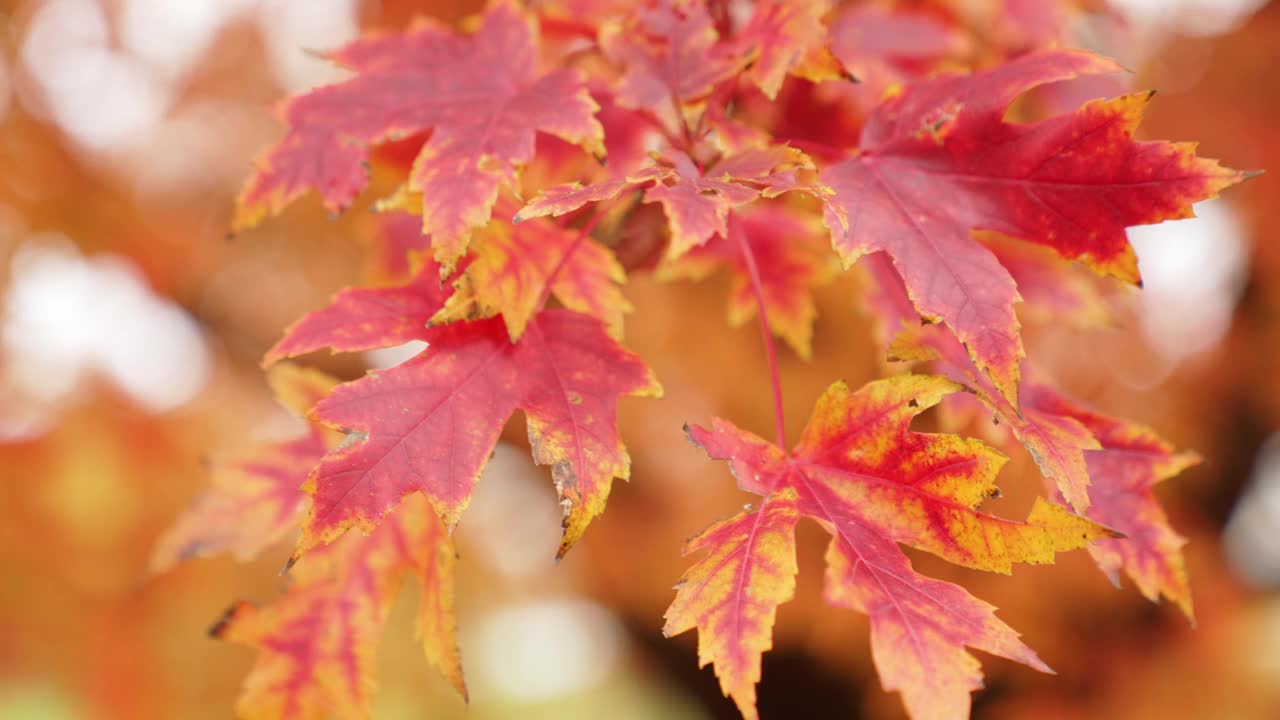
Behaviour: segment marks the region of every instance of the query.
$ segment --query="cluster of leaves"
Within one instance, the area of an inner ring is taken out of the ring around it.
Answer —
[[[309,191],[340,212],[366,188],[370,153],[393,139],[414,149],[401,186],[377,205],[409,239],[392,244],[410,259],[398,285],[349,289],[290,327],[264,360],[281,400],[310,422],[310,433],[224,468],[213,487],[161,544],[156,566],[226,550],[246,558],[300,525],[290,590],[268,609],[238,604],[215,628],[216,635],[260,649],[239,707],[244,717],[368,716],[374,648],[394,590],[405,574],[422,583],[421,632],[426,654],[465,695],[452,618],[452,532],[508,418],[523,409],[535,462],[549,466],[564,512],[563,556],[604,508],[613,481],[631,470],[615,421],[619,398],[662,393],[643,360],[622,346],[626,269],[697,279],[723,268],[732,274],[730,322],[760,321],[779,411],[773,443],[719,419],[686,432],[710,457],[727,461],[741,489],[762,496],[758,504],[690,539],[686,552],[705,552],[681,580],[664,632],[699,629],[699,654],[746,717],[754,717],[761,653],[769,649],[776,608],[794,594],[796,524],[808,516],[832,534],[824,592],[829,602],[870,616],[873,658],[886,690],[899,691],[912,717],[964,717],[982,675],[969,647],[1049,670],[985,604],[957,586],[915,573],[900,543],[968,567],[1009,574],[1014,563],[1051,563],[1058,552],[1087,547],[1108,576],[1129,575],[1148,598],[1166,597],[1192,614],[1181,544],[1152,495],[1152,486],[1196,461],[1143,427],[1092,412],[1037,379],[1025,356],[1014,306],[1022,300],[1063,316],[1094,300],[1075,267],[1136,285],[1140,279],[1125,227],[1191,215],[1190,205],[1245,177],[1176,144],[1133,139],[1148,93],[1098,100],[1030,122],[1014,122],[1009,106],[1033,88],[1120,70],[1110,61],[1084,52],[1029,48],[1044,30],[986,37],[975,53],[954,4],[831,8],[825,0],[738,2],[545,2],[535,11],[497,0],[464,33],[425,20],[402,32],[365,37],[328,55],[352,77],[285,103],[286,136],[261,157],[239,200],[236,228],[249,228]],[[933,375],[900,375],[853,390],[838,381],[820,398],[795,448],[787,451],[772,336],[807,358],[815,313],[811,289],[857,263],[871,280],[864,303],[878,316],[891,359],[932,365]],[[1038,462],[1049,492],[1022,522],[983,513],[1005,456],[981,441],[909,430],[913,417],[948,398],[997,419]],[[344,385],[279,361],[325,348],[348,353],[414,341],[428,348],[404,363]]]

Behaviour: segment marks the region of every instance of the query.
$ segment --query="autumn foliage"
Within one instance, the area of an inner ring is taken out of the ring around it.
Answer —
[[[1022,303],[1055,318],[1088,316],[1098,282],[1142,283],[1125,228],[1191,216],[1191,206],[1246,178],[1182,144],[1134,138],[1151,93],[1120,91],[1118,64],[1088,52],[1046,46],[1032,28],[990,34],[982,48],[969,47],[953,3],[835,7],[826,2],[496,2],[458,28],[425,18],[402,31],[369,35],[327,54],[349,77],[283,102],[284,138],[261,155],[238,200],[235,230],[250,229],[311,192],[334,214],[347,209],[369,184],[370,165],[395,173],[400,187],[376,200],[384,252],[400,259],[386,284],[348,289],[289,327],[262,360],[281,403],[308,421],[308,433],[216,468],[213,485],[156,548],[154,568],[221,551],[247,558],[299,528],[286,592],[270,606],[234,605],[212,634],[259,650],[237,710],[245,718],[369,717],[375,682],[374,654],[395,590],[406,576],[421,587],[418,629],[426,656],[465,697],[467,692],[455,638],[453,527],[464,522],[473,489],[510,417],[522,410],[534,461],[548,468],[564,514],[560,557],[581,541],[632,463],[618,429],[618,403],[662,396],[660,379],[626,346],[627,274],[699,280],[722,269],[730,273],[729,323],[758,320],[772,375],[741,391],[774,394],[775,437],[765,440],[723,418],[688,418],[687,439],[729,470],[754,504],[687,541],[691,560],[666,614],[666,635],[697,629],[699,655],[746,718],[755,717],[762,654],[771,648],[776,610],[796,591],[796,526],[807,517],[831,535],[823,582],[825,601],[869,616],[872,656],[882,682],[916,719],[968,717],[971,693],[984,683],[972,648],[1051,671],[989,605],[958,585],[917,573],[902,545],[968,568],[1008,574],[1020,563],[1052,563],[1058,553],[1085,548],[1113,581],[1126,575],[1147,598],[1193,612],[1181,545],[1151,489],[1199,460],[1142,425],[1100,414],[1049,384],[1025,349],[1017,310]],[[813,355],[814,288],[855,267],[864,279],[862,303],[877,319],[889,376],[856,389],[832,378],[794,446],[787,443],[774,338],[803,359]],[[1006,455],[985,440],[912,430],[915,417],[940,404],[943,429],[988,417],[1036,459],[1045,492],[1023,520],[986,511]],[[324,349],[347,353],[410,343],[427,344],[413,359],[344,384],[284,361]],[[1118,84],[1113,96],[1072,103],[1070,87],[1101,75]]]

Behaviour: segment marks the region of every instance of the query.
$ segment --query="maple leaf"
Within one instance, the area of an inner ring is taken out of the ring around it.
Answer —
[[[975,362],[1010,402],[1016,404],[1020,360],[1024,354],[1013,306],[1020,298],[1012,278],[993,255],[970,236],[970,230],[989,230],[1047,246],[1065,258],[1082,261],[1100,273],[1138,282],[1136,259],[1124,233],[1125,227],[1192,215],[1191,205],[1242,179],[1244,175],[1195,156],[1192,145],[1136,141],[1131,138],[1149,94],[1090,102],[1074,112],[1027,124],[1007,123],[1002,116],[1014,98],[1036,85],[1119,69],[1112,62],[1086,53],[1062,50],[1033,53],[993,69],[967,76],[943,75],[909,86],[904,93],[887,101],[870,116],[862,131],[859,155],[824,170],[820,179],[834,190],[823,213],[836,247],[848,265],[870,251],[885,251],[893,260],[920,315],[944,322],[967,348]]]
[[[586,239],[581,231],[568,229],[542,219],[514,225],[492,221],[473,241],[471,261],[453,284],[454,292],[432,321],[437,323],[488,317],[501,313],[513,343],[518,340],[536,311],[549,280],[551,293],[567,308],[598,318],[605,323],[612,337],[621,337],[623,315],[632,309],[618,286],[626,281],[626,274],[610,249]]]
[[[701,658],[726,666],[721,685],[748,718],[755,716],[753,687],[775,606],[789,597],[791,585],[785,581],[781,592],[751,583],[749,574],[758,571],[776,582],[779,575],[794,574],[794,548],[786,515],[760,516],[777,497],[785,508],[793,491],[796,513],[814,518],[834,536],[828,572],[827,599],[871,614],[875,660],[887,688],[901,691],[913,717],[960,717],[968,707],[968,692],[980,686],[980,674],[964,646],[988,650],[1043,670],[1048,670],[986,606],[957,587],[916,575],[895,543],[905,543],[968,567],[1009,574],[1014,562],[1052,563],[1055,553],[1078,548],[1114,533],[1041,498],[1023,523],[978,512],[978,505],[995,493],[994,479],[1005,458],[979,441],[909,431],[911,419],[961,387],[941,377],[903,376],[874,382],[855,393],[842,383],[833,384],[818,402],[796,448],[789,453],[718,418],[710,429],[691,428],[689,438],[713,458],[727,460],[741,488],[767,497],[755,519],[743,514],[696,539],[690,549],[707,548],[717,560],[696,565],[689,577],[700,581],[680,585],[670,616],[672,633],[695,626],[699,629]],[[753,537],[763,525],[767,533],[762,541]]]
[[[306,499],[301,487],[309,474],[332,445],[329,433],[319,426],[311,425],[304,436],[259,447],[243,458],[215,466],[211,485],[158,541],[150,562],[150,572],[160,573],[187,559],[231,552],[241,562],[249,560],[296,528],[301,518]],[[318,371],[279,364],[267,375],[278,400],[301,418],[337,384],[336,380]]]
[[[728,215],[731,209],[762,197],[771,198],[793,189],[820,196],[822,189],[799,178],[798,172],[813,168],[812,161],[803,153],[786,145],[747,150],[721,159],[703,171],[684,153],[674,153],[672,159],[655,158],[655,164],[624,178],[615,178],[585,186],[575,182],[549,188],[515,214],[514,222],[518,223],[535,217],[566,214],[589,203],[612,199],[626,190],[651,182],[643,201],[661,204],[667,217],[671,238],[667,256],[676,259],[692,248],[703,245],[714,235],[726,236]]]
[[[662,389],[639,358],[617,345],[599,320],[567,310],[542,311],[528,324],[519,342],[512,343],[504,323],[497,318],[427,327],[427,322],[440,307],[428,302],[426,312],[399,318],[391,327],[414,327],[413,338],[427,341],[428,349],[403,365],[342,385],[312,411],[312,419],[349,432],[357,440],[327,455],[307,483],[315,501],[304,523],[298,554],[334,539],[354,525],[368,530],[404,496],[416,490],[425,493],[452,529],[469,502],[471,491],[507,420],[517,408],[525,410],[535,462],[550,466],[565,512],[561,556],[573,545],[604,507],[613,477],[629,477],[629,458],[616,434],[616,399],[624,395],[658,396]],[[338,294],[334,304],[295,325],[280,344],[305,352],[340,343],[345,351],[365,350],[402,343],[407,337],[399,333],[381,340],[375,333],[359,333],[359,342],[352,342],[349,324],[361,317],[354,308],[385,293],[412,293],[408,287],[384,290],[351,290]]]
[[[606,56],[624,68],[616,89],[617,102],[624,107],[669,110],[683,116],[683,105],[705,98],[717,84],[734,76],[745,60],[735,47],[719,44],[719,35],[704,3],[681,0],[662,0],[652,3],[639,3],[627,18],[601,23],[598,42]]]
[[[677,585],[678,593],[665,615],[664,635],[670,637],[699,627],[698,651],[700,668],[713,663],[725,694],[732,696],[745,718],[756,717],[756,686],[761,678],[760,655],[772,647],[772,633],[777,607],[793,598],[797,568],[795,553],[795,529],[800,517],[794,489],[788,488],[765,498],[758,509],[751,509],[711,526],[685,543],[683,555],[706,551],[706,555],[686,572]]]
[[[455,549],[441,524],[424,498],[408,498],[368,536],[352,535],[303,559],[290,573],[292,584],[283,597],[264,609],[243,602],[231,607],[210,633],[217,638],[257,648],[259,656],[246,681],[237,708],[238,716],[250,720],[321,720],[328,717],[369,718],[376,671],[376,648],[403,576],[414,575],[422,587],[417,623],[427,657],[465,698],[466,694],[457,647],[453,605]]]
[[[953,336],[908,320],[912,312],[899,278],[892,271],[882,253],[867,257],[866,267],[878,281],[873,301],[884,317],[895,319],[901,328],[890,346],[890,355],[899,360],[934,361],[936,369],[971,388],[976,398],[994,412],[996,418],[1031,454],[1055,497],[1092,519],[1125,535],[1122,539],[1101,539],[1088,550],[1104,573],[1117,585],[1119,569],[1125,569],[1147,599],[1155,602],[1163,593],[1191,619],[1193,615],[1189,586],[1181,550],[1186,541],[1172,529],[1151,488],[1200,461],[1194,452],[1177,453],[1150,428],[1089,411],[1041,382],[1024,382],[1020,389],[1020,411],[1008,403],[978,370]]]
[[[285,357],[294,357],[329,347],[335,352],[354,352],[391,346],[427,338],[427,321],[444,307],[452,288],[441,281],[439,266],[427,260],[413,277],[401,285],[382,288],[349,288],[338,292],[326,308],[307,314],[287,328],[282,337],[264,356],[262,363],[267,368]]]
[[[1041,412],[1033,408],[1019,408],[1007,400],[987,375],[980,371],[965,348],[954,335],[935,325],[922,325],[901,278],[893,269],[891,262],[884,253],[875,253],[863,259],[862,264],[874,281],[874,291],[868,299],[885,324],[884,337],[890,360],[920,362],[935,361],[937,370],[972,390],[978,400],[992,409],[998,421],[1008,428],[1032,455],[1045,478],[1052,481],[1078,513],[1089,508],[1089,477],[1085,455],[1086,450],[1099,448],[1097,441],[1083,425],[1074,419]]]
[[[807,359],[811,356],[812,328],[816,313],[811,289],[831,280],[838,269],[825,240],[807,217],[779,205],[747,206],[729,219],[730,232],[740,232],[750,249],[758,266],[768,271],[761,273],[761,286],[771,330],[786,341],[800,357]],[[757,312],[757,300],[752,288],[748,266],[738,243],[717,235],[701,247],[695,248],[659,269],[659,276],[665,279],[681,278],[699,280],[726,266],[730,272],[729,323],[736,328],[751,320]]]
[[[535,132],[546,132],[602,156],[602,128],[594,117],[597,107],[574,70],[562,69],[539,73],[537,22],[510,0],[499,0],[488,7],[475,34],[465,38],[432,21],[421,21],[405,33],[362,38],[328,55],[332,61],[356,73],[351,79],[290,99],[283,109],[288,130],[284,139],[257,160],[256,171],[241,193],[234,226],[246,229],[310,189],[318,190],[330,212],[345,208],[368,182],[364,163],[371,144],[430,129],[432,133],[415,160],[407,182],[410,190],[421,193],[423,233],[431,235],[436,258],[448,267],[464,253],[471,230],[487,223],[501,186],[513,184],[519,167],[533,158]]]
[[[550,466],[565,513],[561,557],[604,507],[613,477],[629,477],[629,458],[617,436],[616,400],[623,395],[657,396],[662,390],[641,360],[615,343],[598,320],[570,311],[554,310],[541,312],[527,327],[519,342],[512,344],[500,320],[494,319],[438,326],[429,330],[427,351],[402,365],[341,386],[312,411],[313,418],[328,425],[357,432],[363,439],[326,456],[308,483],[315,503],[304,524],[300,551],[334,538],[351,526],[370,527],[403,496],[417,490],[427,495],[451,529],[469,503],[472,488],[494,447],[503,425],[517,408],[525,411],[534,458],[540,464]]]
[[[733,39],[740,46],[746,48],[746,56],[751,63],[745,73],[770,100],[775,99],[787,74],[794,74],[814,82],[837,79],[843,76],[841,64],[826,46],[828,32],[822,20],[831,7],[830,0],[763,0],[756,3],[752,17]]]
[[[1096,438],[1101,447],[1085,452],[1089,475],[1093,482],[1088,516],[1123,533],[1126,538],[1103,540],[1088,548],[1094,560],[1113,583],[1119,585],[1118,572],[1123,569],[1149,601],[1157,602],[1162,595],[1177,605],[1190,621],[1194,618],[1189,582],[1181,548],[1187,541],[1174,531],[1154,494],[1155,485],[1201,462],[1195,452],[1175,452],[1174,447],[1146,426],[1100,414],[1085,408],[1043,385],[1031,386],[1023,406],[1044,414],[1077,420]]]

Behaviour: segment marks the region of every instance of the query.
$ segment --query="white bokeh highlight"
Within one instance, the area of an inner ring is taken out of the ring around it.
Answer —
[[[462,641],[467,660],[469,682],[489,695],[521,703],[546,702],[585,692],[603,683],[617,668],[623,653],[625,635],[618,619],[603,606],[584,598],[566,596],[540,599],[496,609],[472,621]]]
[[[1273,589],[1280,586],[1280,433],[1271,436],[1263,445],[1255,462],[1252,479],[1242,497],[1238,500],[1224,531],[1224,549],[1229,563],[1237,575],[1255,587]]]
[[[1232,30],[1244,22],[1255,12],[1266,4],[1267,0],[1110,0],[1109,5],[1134,25],[1157,29],[1163,32],[1187,35],[1210,36],[1223,34]]]
[[[37,433],[43,424],[41,414],[52,417],[94,374],[111,382],[142,409],[156,414],[171,411],[189,402],[204,387],[210,372],[210,356],[198,325],[180,306],[153,293],[131,263],[118,256],[82,257],[68,239],[56,236],[35,237],[19,248],[12,259],[7,293],[0,303],[0,382],[9,394],[18,394],[27,410],[21,422],[7,415],[0,416],[0,438]]]
[[[316,53],[335,48],[358,36],[357,0],[124,0],[118,14],[109,19],[97,0],[47,0],[36,7],[22,37],[20,53],[23,66],[38,88],[40,101],[28,109],[53,121],[78,144],[92,153],[107,153],[142,147],[165,121],[181,90],[181,83],[215,42],[219,32],[235,21],[253,21],[264,41],[273,74],[284,91],[294,93],[341,78],[344,74]]]
[[[354,0],[263,0],[259,16],[259,28],[267,42],[275,75],[282,87],[291,93],[300,92],[344,78],[348,74],[324,60],[316,53],[334,49],[358,36],[357,8]]]
[[[1241,295],[1248,266],[1249,250],[1239,219],[1231,206],[1220,198],[1197,203],[1194,207],[1197,217],[1130,228],[1128,234],[1137,254],[1144,284],[1140,299],[1141,316],[1144,333],[1163,358],[1173,366],[1215,347],[1229,329],[1235,307]]]

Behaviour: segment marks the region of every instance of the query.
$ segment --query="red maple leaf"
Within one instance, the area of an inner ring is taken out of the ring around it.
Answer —
[[[702,663],[714,662],[723,687],[749,719],[755,717],[754,685],[759,676],[760,652],[767,647],[776,606],[790,597],[795,569],[793,530],[799,515],[813,517],[834,536],[828,567],[827,599],[871,615],[873,654],[886,688],[901,691],[913,717],[961,717],[967,709],[970,691],[980,686],[981,676],[964,646],[980,648],[1041,669],[1048,670],[991,611],[958,587],[916,575],[895,543],[905,543],[965,566],[1008,574],[1014,562],[1052,563],[1055,553],[1085,546],[1091,540],[1111,535],[1108,530],[1040,499],[1024,523],[980,513],[976,507],[995,493],[994,478],[1005,458],[977,440],[910,432],[910,419],[961,387],[939,377],[903,376],[872,383],[854,393],[842,383],[833,384],[818,402],[796,448],[789,453],[718,418],[710,429],[691,428],[689,437],[713,458],[727,460],[741,488],[765,496],[760,509],[744,513],[692,540],[687,551],[709,551],[684,577],[668,616],[667,635],[698,627]]]
[[[597,108],[575,70],[559,69],[541,74],[536,21],[509,0],[498,0],[489,7],[474,34],[465,38],[432,21],[422,21],[405,33],[374,36],[355,41],[327,56],[356,74],[351,79],[293,98],[284,106],[287,136],[257,160],[257,170],[240,195],[235,228],[247,228],[308,190],[318,190],[330,212],[345,208],[368,182],[364,165],[371,144],[431,129],[431,135],[416,158],[408,180],[408,190],[422,194],[422,231],[431,236],[437,259],[449,266],[464,252],[471,230],[487,223],[500,186],[513,184],[519,167],[533,158],[535,132],[547,132],[602,156],[602,128],[593,116]]]
[[[392,346],[416,340],[426,340],[427,321],[443,308],[452,288],[441,280],[439,266],[429,260],[405,284],[382,288],[356,288],[343,290],[337,293],[326,308],[307,314],[286,329],[282,338],[264,355],[263,366],[269,366],[286,357],[295,357],[328,347],[335,352],[353,352]]]
[[[820,178],[835,191],[824,213],[836,247],[848,264],[877,249],[890,255],[920,315],[946,323],[1007,400],[1016,404],[1020,360],[1024,354],[1013,306],[1019,298],[1013,279],[992,254],[970,236],[971,229],[989,230],[1050,247],[1064,258],[1081,260],[1100,273],[1138,282],[1136,259],[1123,230],[1129,226],[1191,216],[1191,205],[1242,179],[1244,175],[1195,156],[1192,145],[1136,141],[1131,138],[1149,94],[1090,102],[1075,112],[1028,124],[1009,123],[1002,118],[1009,104],[1021,93],[1040,84],[1118,69],[1112,62],[1076,50],[1033,53],[990,70],[967,76],[943,75],[913,85],[875,110],[862,130],[859,155],[826,169]]]
[[[618,437],[615,418],[617,399],[625,395],[659,395],[660,387],[642,362],[616,343],[598,320],[566,310],[543,311],[529,324],[519,342],[513,344],[499,318],[438,326],[426,331],[427,351],[401,365],[340,386],[311,412],[314,420],[355,433],[358,440],[326,456],[308,483],[315,502],[303,528],[300,551],[333,539],[354,525],[369,529],[404,496],[417,490],[427,495],[451,528],[469,503],[473,486],[492,451],[502,427],[517,408],[525,411],[535,461],[550,466],[565,510],[564,535],[559,553],[563,555],[583,533],[591,519],[603,510],[613,477],[628,478],[629,458]]]
[[[745,61],[738,48],[719,42],[719,35],[704,3],[684,0],[658,0],[650,3],[637,3],[630,15],[623,19],[603,23],[599,34],[601,48],[606,56],[622,67],[623,73],[617,84],[616,92],[618,103],[624,107],[645,109],[666,113],[684,113],[683,105],[705,98],[717,84],[734,76]]]
[[[628,478],[630,460],[616,433],[616,400],[623,395],[660,395],[661,388],[640,359],[617,344],[599,320],[567,310],[542,311],[529,323],[516,343],[500,318],[429,326],[430,319],[443,307],[437,272],[428,265],[407,285],[395,288],[344,290],[331,305],[296,322],[267,357],[271,360],[328,346],[348,352],[391,346],[412,339],[427,341],[428,349],[404,364],[340,386],[312,410],[310,418],[352,434],[352,441],[324,457],[305,488],[315,499],[304,523],[298,553],[334,539],[354,525],[370,531],[387,511],[414,490],[424,492],[452,529],[468,504],[472,489],[507,420],[516,409],[525,410],[535,461],[550,466],[565,512],[562,556],[604,508],[613,477]]]
[[[731,209],[762,197],[771,198],[791,190],[821,195],[821,189],[800,177],[801,171],[812,168],[812,161],[801,152],[786,146],[771,146],[747,150],[722,158],[704,170],[684,153],[674,153],[672,159],[655,157],[654,164],[627,177],[610,179],[586,186],[574,183],[549,188],[519,211],[514,218],[515,222],[548,215],[563,215],[590,203],[612,199],[627,190],[649,183],[643,200],[661,205],[667,217],[671,237],[667,256],[676,259],[690,249],[704,244],[715,235],[726,236],[728,215]]]
[[[1194,619],[1190,587],[1181,548],[1187,541],[1173,530],[1154,492],[1155,485],[1201,462],[1195,452],[1178,452],[1151,429],[1140,424],[1107,416],[1088,409],[1044,385],[1032,385],[1024,395],[1024,409],[1030,408],[1040,413],[1079,422],[1096,438],[1101,447],[1084,452],[1091,483],[1088,516],[1124,534],[1124,539],[1103,539],[1088,549],[1100,568],[1117,586],[1121,569],[1130,577],[1148,600],[1156,603],[1162,595],[1177,605],[1189,619]]]

